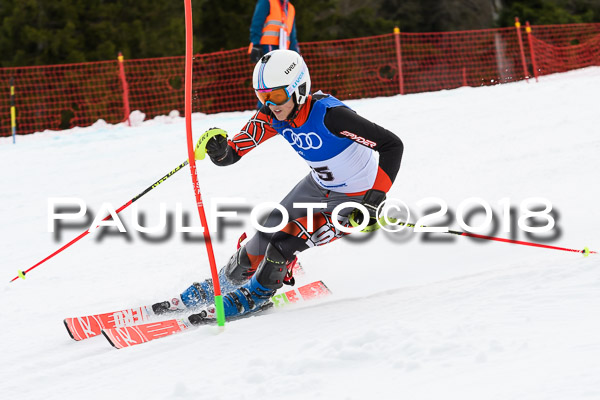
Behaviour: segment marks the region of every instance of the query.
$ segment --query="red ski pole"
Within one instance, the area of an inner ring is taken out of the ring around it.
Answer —
[[[63,251],[90,233],[89,229],[88,229],[72,240],[51,254],[28,269],[24,271],[19,270],[17,276],[10,281],[11,283],[19,278],[25,279],[25,275],[34,269]],[[147,188],[142,192],[124,204],[115,211],[117,214],[123,210],[170,177],[188,164],[188,160],[187,160],[181,164],[163,177]],[[104,221],[110,218],[110,214],[103,219]]]
[[[587,246],[582,250],[573,249],[547,245],[531,242],[521,241],[497,237],[477,234],[463,231],[446,230],[448,231],[438,233],[446,233],[461,236],[466,236],[486,240],[498,241],[502,242],[543,248],[580,253],[586,257],[590,254],[597,254],[596,250],[591,252]],[[405,226],[409,228],[416,228],[415,224],[397,220],[394,218],[387,218],[381,217],[375,226],[365,228],[361,232],[369,233],[387,225],[394,226]],[[354,215],[351,215],[349,221],[353,227],[357,227],[360,225],[356,221]],[[422,225],[420,226],[425,228],[428,226]]]
[[[491,236],[483,235],[462,231],[447,230],[449,231],[443,233],[453,234],[455,235],[472,237],[485,240],[497,241],[502,242],[515,244],[520,245],[524,245],[542,248],[579,253],[583,254],[585,258],[590,254],[597,254],[597,251],[590,251],[588,247],[586,247],[582,250],[566,248],[554,246],[546,245],[538,243],[522,241],[515,240]],[[405,225],[408,227],[414,228],[416,226],[414,224],[406,223],[402,222],[397,225]]]
[[[489,236],[466,232],[448,230],[447,234],[448,233],[463,236],[467,236],[476,238],[480,239],[498,241],[502,242],[543,248],[547,249],[551,249],[572,252],[580,253],[587,257],[590,254],[597,254],[597,251],[590,251],[588,247],[586,247],[582,250],[573,249],[554,246],[547,245],[531,242],[521,241]]]

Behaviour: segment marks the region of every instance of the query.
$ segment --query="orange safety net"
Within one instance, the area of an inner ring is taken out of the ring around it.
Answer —
[[[319,90],[333,95],[342,100],[394,95],[399,93],[398,87],[397,60],[393,34],[354,39],[331,41],[300,43],[300,49],[309,68],[311,79],[311,90],[315,92]]]
[[[405,34],[402,38],[402,54],[404,65],[404,78],[408,93],[412,93],[455,88],[463,86],[475,86],[490,85],[524,79],[519,59],[519,48],[515,28],[501,28],[485,30],[452,32],[443,35],[435,34]]]
[[[3,89],[0,99],[0,136],[6,136],[11,124],[9,110],[10,78],[14,77],[17,133],[21,134],[52,129],[64,129],[76,126],[89,126],[99,119],[103,119],[110,123],[116,123],[122,121],[123,111],[122,94],[116,62],[107,62],[15,68],[0,68],[0,84]]]
[[[124,60],[124,68],[128,89],[128,97],[130,110],[140,110],[146,114],[146,118],[153,118],[158,115],[166,115],[173,110],[178,110],[183,117],[184,103],[184,74],[185,62],[184,57],[172,57],[132,60]],[[122,109],[118,116],[119,122],[125,119]],[[114,62],[114,74],[118,73],[118,64]]]
[[[344,100],[449,89],[464,86],[492,85],[600,64],[600,24],[572,24],[564,25],[532,26],[530,34],[524,27],[437,33],[396,33],[356,39],[301,43],[301,51],[310,69],[313,91],[321,90]],[[24,134],[50,129],[55,130],[90,125],[100,119],[113,124],[126,120],[127,103],[130,110],[140,110],[150,118],[177,110],[183,115],[184,101],[184,56],[135,60],[125,60],[122,65],[123,75],[118,60],[78,64],[0,69],[0,86],[4,89],[0,97],[0,136],[11,136],[9,80],[14,77],[17,133]],[[193,112],[209,113],[255,109],[257,101],[252,89],[252,66],[248,60],[247,49],[241,49],[196,55],[193,67]],[[522,38],[519,42],[518,29]]]
[[[533,26],[531,30],[531,41],[538,74],[542,75],[568,71],[574,69],[597,65],[600,65],[600,24],[573,24],[567,25]]]

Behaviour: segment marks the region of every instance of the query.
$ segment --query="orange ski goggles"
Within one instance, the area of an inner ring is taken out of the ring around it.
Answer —
[[[255,90],[256,95],[261,102],[266,105],[270,105],[279,106],[285,104],[290,98],[290,97],[287,91],[287,87],[277,87],[279,88],[267,89],[259,89]]]

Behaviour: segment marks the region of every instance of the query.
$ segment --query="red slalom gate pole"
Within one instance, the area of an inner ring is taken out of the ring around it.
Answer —
[[[131,126],[130,117],[129,119],[130,114],[129,97],[129,91],[124,69],[124,57],[120,51],[118,54],[119,71],[120,79],[122,84],[123,92],[124,121],[127,121],[129,127]]]
[[[403,95],[405,94],[404,85],[404,80],[402,66],[402,57],[400,39],[400,31],[399,27],[394,27],[394,34],[396,53],[398,70],[400,94]]]
[[[526,20],[526,31],[528,39],[530,50],[532,65],[536,82],[538,82],[538,72],[535,54],[534,46],[532,38],[532,30],[528,20],[527,22]]]
[[[199,214],[203,230],[203,234],[208,255],[214,289],[215,306],[218,326],[222,327],[225,323],[224,309],[217,269],[215,258],[207,222],[202,201],[195,160],[195,154],[192,136],[191,116],[192,84],[193,50],[193,33],[191,0],[185,0],[186,51],[185,62],[185,115],[188,153],[190,167],[190,171]]]
[[[527,67],[526,62],[523,44],[521,32],[521,24],[518,17],[515,17],[515,25],[519,46],[522,65],[524,76],[524,77],[528,83],[528,77],[529,75]]]

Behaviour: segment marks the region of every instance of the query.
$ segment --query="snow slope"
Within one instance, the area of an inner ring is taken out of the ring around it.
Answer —
[[[150,242],[131,229],[128,235],[89,236],[30,273],[25,281],[7,282],[82,232],[82,226],[63,232],[58,241],[48,230],[48,198],[73,196],[84,200],[95,217],[105,201],[119,207],[187,159],[184,118],[164,116],[129,127],[98,122],[95,126],[18,137],[14,146],[11,138],[0,138],[1,193],[0,197],[1,295],[0,320],[0,396],[4,399],[84,399],[129,398],[162,399],[393,399],[600,399],[600,262],[598,256],[476,240],[444,234],[426,236],[411,231],[351,237],[300,254],[307,280],[323,279],[335,294],[327,300],[229,324],[223,334],[207,327],[121,351],[114,350],[102,337],[76,343],[67,336],[62,318],[155,302],[180,292],[192,282],[210,276],[204,245],[175,233],[158,242]],[[426,212],[416,202],[432,196],[444,199],[452,214],[436,221],[458,231],[455,213],[463,200],[479,196],[493,207],[500,228],[483,233],[529,241],[540,241],[544,235],[527,236],[514,225],[510,234],[502,232],[500,199],[509,198],[518,218],[518,205],[528,197],[547,197],[557,214],[556,236],[547,245],[600,250],[600,191],[597,180],[600,170],[600,68],[595,67],[518,83],[348,102],[357,112],[400,135],[406,146],[402,166],[390,196],[405,201],[418,216]],[[234,165],[223,169],[206,162],[199,163],[199,179],[206,204],[216,197],[244,197],[248,206],[281,199],[309,169],[282,139],[275,137]],[[178,202],[196,225],[198,221],[188,168],[183,169],[136,202],[151,224],[157,223],[161,202],[174,214]],[[233,252],[242,231],[252,232],[248,212],[241,212],[238,221],[214,234],[215,257],[221,266]],[[195,137],[214,125],[235,133],[252,113],[244,112],[213,115],[194,114]],[[123,223],[130,229],[132,209],[122,212]]]

